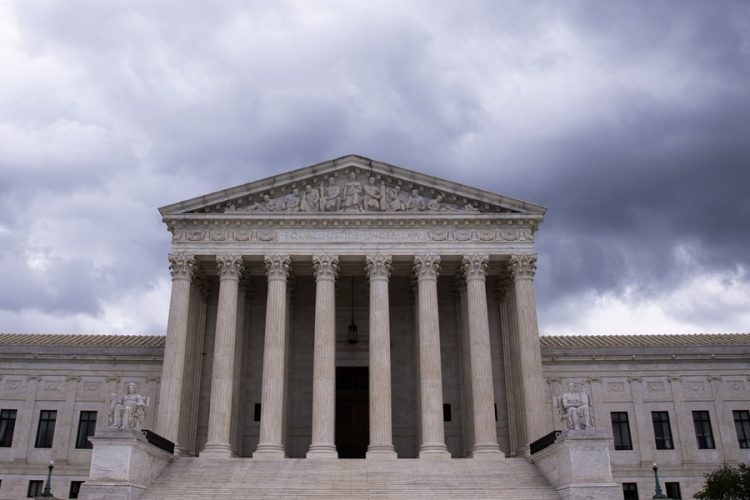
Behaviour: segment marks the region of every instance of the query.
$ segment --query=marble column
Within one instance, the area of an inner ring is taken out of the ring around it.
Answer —
[[[510,289],[512,281],[509,275],[504,274],[497,281],[495,290],[499,309],[501,337],[506,394],[506,404],[508,419],[508,434],[509,438],[507,456],[515,456],[524,446],[522,421],[519,423],[517,408],[521,399],[519,392],[519,384],[515,373],[516,363],[514,344],[515,334],[511,327],[510,314]]]
[[[419,395],[421,437],[419,457],[440,457],[451,458],[445,443],[443,415],[443,395],[437,285],[437,280],[440,267],[440,257],[436,255],[425,254],[414,256],[414,272],[418,281],[418,317]]]
[[[335,343],[335,282],[338,270],[338,257],[329,255],[314,255],[312,259],[316,283],[314,335],[312,426],[312,441],[306,457],[311,458],[338,458],[335,443],[335,394],[336,390]]]
[[[459,337],[459,353],[461,392],[461,406],[463,456],[470,456],[474,441],[473,420],[473,405],[471,385],[471,364],[468,328],[468,313],[465,275],[460,271],[455,274],[453,290],[456,310],[456,317],[457,333]]]
[[[264,346],[261,404],[261,416],[259,442],[253,457],[258,458],[282,458],[286,456],[283,440],[283,428],[284,419],[286,342],[287,338],[286,324],[288,315],[287,310],[287,279],[289,275],[291,259],[288,255],[268,255],[264,258],[268,283]]]
[[[533,280],[536,269],[536,255],[515,255],[510,257],[509,267],[514,283],[515,311],[519,356],[518,361],[523,395],[524,415],[527,444],[540,438],[552,431],[552,427],[544,411],[547,407],[542,367],[540,342],[538,328]]]
[[[243,267],[242,257],[234,255],[220,255],[216,258],[220,281],[214,347],[207,442],[200,456],[221,457],[228,457],[232,456],[231,433],[231,421],[234,386],[234,357],[236,336],[238,289]]]
[[[472,396],[473,405],[472,409],[474,440],[471,456],[475,457],[485,454],[499,454],[500,450],[498,445],[494,409],[494,396],[489,325],[486,290],[486,275],[489,259],[487,255],[474,254],[463,257],[462,266],[465,275],[467,291],[468,327]]]
[[[390,346],[390,329],[388,284],[392,260],[390,255],[375,254],[366,256],[366,270],[370,283],[369,328],[369,427],[370,441],[365,458],[396,458],[396,453],[392,441],[392,420]]]
[[[181,420],[179,442],[181,455],[198,456],[198,450],[196,445],[199,402],[202,373],[202,357],[206,319],[207,304],[209,296],[208,284],[204,275],[198,274],[191,289],[191,305],[188,323],[188,343],[186,351],[185,380],[183,384]]]
[[[197,269],[194,256],[183,253],[169,254],[170,271],[172,278],[172,288],[169,311],[164,359],[171,361],[163,364],[158,410],[156,421],[156,433],[175,443],[179,449],[178,439],[181,408],[181,401],[188,334],[191,288],[191,282]]]

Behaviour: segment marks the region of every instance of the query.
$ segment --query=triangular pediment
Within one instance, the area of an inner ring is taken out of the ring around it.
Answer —
[[[336,159],[166,206],[159,210],[163,216],[198,214],[260,215],[266,214],[309,215],[325,215],[369,213],[502,214],[543,215],[546,209],[541,206],[467,186],[355,155],[350,155]]]

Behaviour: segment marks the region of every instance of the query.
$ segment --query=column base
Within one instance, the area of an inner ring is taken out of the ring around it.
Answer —
[[[421,445],[419,452],[419,458],[436,458],[440,459],[445,458],[451,458],[451,454],[447,449],[446,445],[442,443],[428,443]]]
[[[389,444],[384,444],[372,445],[371,443],[368,447],[366,454],[366,459],[397,459],[397,454],[393,445]]]
[[[471,458],[491,457],[504,456],[498,444],[489,442],[490,443],[476,443],[472,448],[471,454]]]
[[[318,444],[312,444],[310,448],[306,455],[306,458],[311,459],[337,459],[338,457],[337,449],[334,445]]]
[[[227,443],[207,443],[204,448],[199,454],[199,458],[231,458],[233,455],[232,447]]]
[[[252,458],[257,459],[269,459],[273,460],[278,459],[283,459],[287,458],[283,445],[269,444],[259,444],[252,456]]]

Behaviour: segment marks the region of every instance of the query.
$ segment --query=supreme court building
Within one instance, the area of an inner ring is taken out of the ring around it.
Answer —
[[[569,499],[576,498],[652,498],[655,462],[668,498],[688,498],[700,489],[704,475],[723,463],[750,462],[750,334],[639,336],[539,336],[534,291],[536,264],[534,238],[546,208],[352,155],[163,207],[160,211],[172,238],[168,259],[172,285],[166,336],[62,335],[0,335],[0,499],[32,497],[41,492],[50,459],[55,461],[53,492],[59,498],[140,499],[326,497]],[[140,435],[111,429],[112,396],[134,391],[148,404],[142,426],[169,441],[153,447]],[[591,429],[568,429],[560,399],[571,385],[590,412]]]
[[[533,239],[546,208],[355,156],[349,156],[161,208],[160,212],[172,236],[170,267],[173,278],[165,356],[155,431],[175,442],[184,453],[206,456],[331,457],[423,457],[428,455],[461,457],[522,452],[530,442],[552,431],[550,419],[539,410],[546,405],[533,284],[536,262]],[[443,424],[447,412],[458,425]],[[501,339],[493,355],[491,337]]]

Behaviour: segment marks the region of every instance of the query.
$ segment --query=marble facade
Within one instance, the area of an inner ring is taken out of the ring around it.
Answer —
[[[234,455],[273,458],[293,456],[336,457],[335,430],[336,367],[367,366],[369,371],[369,441],[366,457],[445,457],[500,453],[496,413],[510,414],[522,438],[515,437],[517,452],[552,429],[535,411],[545,403],[533,284],[536,261],[533,238],[545,211],[543,207],[463,186],[357,156],[350,156],[161,208],[160,212],[173,237],[170,259],[173,281],[165,357],[175,361],[164,367],[156,429],[186,453],[217,457]],[[443,422],[443,383],[441,341],[462,345],[459,364],[464,365],[461,446],[448,449]],[[339,346],[337,292],[342,283],[368,292],[359,304],[367,308],[367,317],[359,320],[367,346]],[[407,371],[418,379],[415,407],[408,417],[412,443],[399,453],[395,444],[393,371]],[[514,343],[517,356],[507,359],[507,372],[515,374],[515,386],[492,376],[490,303],[503,310],[513,328],[502,338]],[[186,365],[200,340],[212,367],[201,366],[202,378],[211,377],[201,394],[185,394]],[[290,408],[309,405],[312,410],[304,435],[313,435],[308,450],[300,450],[289,430]],[[249,414],[237,387],[252,387],[260,393],[260,421],[257,437],[241,420]],[[185,422],[183,407],[208,407],[207,419]],[[441,322],[440,302],[450,311],[463,310],[461,325]],[[296,393],[292,383],[310,367],[304,378],[314,382],[310,395]],[[297,343],[311,344],[311,359],[299,360]],[[397,289],[399,307],[408,304],[401,318],[391,317],[399,310],[390,305]],[[496,404],[495,384],[514,393]],[[409,361],[397,359],[404,343],[410,346]],[[356,351],[367,353],[367,358],[350,359]],[[204,315],[204,323],[191,322],[191,316]],[[255,341],[255,349],[245,350],[245,343]],[[302,332],[297,325],[315,326]],[[202,287],[203,295],[191,290]]]
[[[699,488],[703,474],[725,462],[750,461],[750,451],[740,446],[732,417],[735,411],[750,410],[750,336],[539,337],[534,292],[536,261],[533,239],[546,210],[541,206],[467,187],[356,156],[349,156],[161,208],[161,213],[173,239],[169,258],[172,286],[166,337],[0,335],[0,409],[17,412],[11,446],[0,447],[0,498],[23,498],[29,481],[44,479],[48,459],[56,460],[55,495],[64,497],[72,482],[88,478],[92,450],[75,447],[82,411],[97,412],[96,430],[105,434],[111,393],[124,394],[130,382],[150,404],[142,425],[176,443],[178,455],[207,459],[235,456],[261,460],[336,459],[342,439],[363,439],[362,457],[370,460],[517,457],[529,456],[529,442],[569,424],[561,420],[560,397],[571,383],[590,398],[591,419],[608,448],[613,483],[636,484],[642,498],[651,497],[651,462],[659,462],[662,480],[680,483],[684,498]],[[367,428],[360,436],[341,437],[339,369],[365,369],[363,412],[355,415]],[[676,444],[672,450],[656,450],[651,419],[653,411],[667,412]],[[708,411],[716,447],[697,448],[691,411]],[[58,412],[52,448],[38,448],[35,444],[42,409]],[[628,414],[632,448],[614,449],[610,414]],[[352,342],[348,328],[357,325],[357,342]]]

